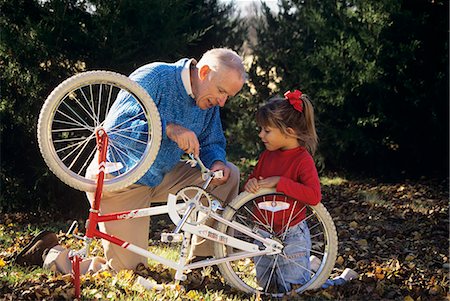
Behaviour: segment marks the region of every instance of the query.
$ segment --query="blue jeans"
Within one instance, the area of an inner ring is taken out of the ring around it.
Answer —
[[[265,290],[270,278],[269,290],[273,285],[280,291],[284,290],[286,292],[291,290],[291,284],[303,284],[310,280],[310,261],[309,261],[311,245],[311,241],[309,229],[305,221],[303,221],[289,229],[284,240],[284,248],[281,253],[274,255],[258,256],[253,259],[256,266],[256,274],[259,285]],[[259,232],[265,237],[269,237],[269,233],[263,231]],[[262,243],[256,241],[255,243],[262,246]]]

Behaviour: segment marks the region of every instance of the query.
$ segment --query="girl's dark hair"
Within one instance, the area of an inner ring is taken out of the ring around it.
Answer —
[[[292,128],[295,136],[298,140],[300,145],[304,147],[312,154],[316,151],[318,143],[318,138],[315,127],[314,114],[314,109],[307,95],[303,94],[301,97],[303,104],[303,112],[296,110],[287,99],[279,97],[271,98],[266,104],[259,108],[256,114],[256,120],[259,126],[263,127],[267,126],[279,128],[284,135],[293,135],[287,131],[288,128]]]

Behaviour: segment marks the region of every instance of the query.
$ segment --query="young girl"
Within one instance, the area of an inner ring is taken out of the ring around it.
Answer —
[[[301,285],[307,282],[311,278],[309,261],[311,245],[309,230],[305,219],[305,210],[304,205],[317,205],[321,199],[320,184],[317,171],[312,156],[316,149],[318,140],[315,128],[313,107],[308,97],[296,89],[293,93],[289,91],[284,94],[285,98],[276,98],[272,99],[258,110],[256,116],[257,122],[261,129],[259,136],[267,149],[260,156],[258,163],[243,188],[248,192],[255,193],[261,188],[273,188],[289,197],[259,203],[255,215],[262,225],[270,225],[261,231],[268,236],[273,236],[282,238],[285,244],[283,252],[277,255],[256,257],[255,262],[258,281],[261,287],[266,288],[274,285],[289,292],[292,288],[292,284]]]

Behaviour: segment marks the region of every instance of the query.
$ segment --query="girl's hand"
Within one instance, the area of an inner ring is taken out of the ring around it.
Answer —
[[[249,192],[250,193],[256,193],[259,189],[260,188],[258,184],[258,180],[256,178],[252,178],[248,180],[244,187],[245,191]]]
[[[263,179],[261,176],[260,179],[258,181],[259,188],[275,188],[277,185],[280,179],[280,176],[273,176]]]

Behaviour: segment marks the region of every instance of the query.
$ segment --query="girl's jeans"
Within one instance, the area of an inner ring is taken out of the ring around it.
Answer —
[[[310,280],[310,263],[309,259],[310,255],[311,243],[309,228],[304,220],[298,224],[290,228],[287,233],[284,242],[285,247],[281,253],[274,255],[259,256],[254,258],[258,283],[264,289],[274,286],[287,292],[291,290],[291,284],[303,284]],[[259,233],[266,237],[269,237],[268,232],[262,231]],[[263,245],[259,242],[254,242],[260,245]],[[270,284],[267,283],[270,279]]]

